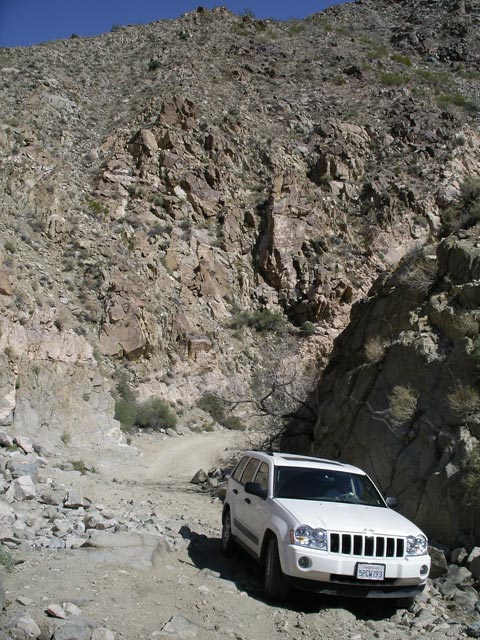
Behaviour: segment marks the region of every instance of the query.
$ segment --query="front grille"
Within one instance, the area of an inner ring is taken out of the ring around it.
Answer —
[[[331,553],[336,553],[356,556],[378,558],[383,558],[404,557],[405,545],[403,538],[380,536],[372,536],[360,534],[329,533],[329,549]]]

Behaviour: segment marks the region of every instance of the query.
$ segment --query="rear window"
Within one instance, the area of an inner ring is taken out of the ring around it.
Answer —
[[[245,456],[244,456],[237,465],[233,472],[232,476],[231,477],[235,479],[237,481],[239,481],[245,467],[249,460],[249,457]]]
[[[250,458],[249,462],[247,464],[241,477],[241,484],[245,484],[252,481],[256,470],[259,465],[259,460],[254,458]]]

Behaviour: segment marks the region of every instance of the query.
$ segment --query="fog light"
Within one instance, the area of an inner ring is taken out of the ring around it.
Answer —
[[[422,565],[420,569],[420,575],[423,576],[427,575],[429,569],[427,565]]]
[[[306,569],[310,567],[311,565],[311,560],[307,557],[300,557],[298,561],[298,566],[303,569]]]

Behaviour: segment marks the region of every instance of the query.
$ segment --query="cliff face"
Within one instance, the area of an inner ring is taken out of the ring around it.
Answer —
[[[386,494],[399,496],[401,511],[416,521],[430,535],[447,544],[472,541],[479,532],[480,389],[479,384],[480,346],[479,331],[480,313],[480,239],[478,226],[410,255],[393,274],[375,284],[368,298],[354,305],[350,324],[337,340],[330,362],[317,388],[318,415],[310,445],[304,444],[311,452],[353,462],[369,471]]]
[[[478,175],[478,2],[386,2],[369,0],[336,7],[303,21],[277,22],[237,16],[223,9],[197,10],[174,20],[118,29],[97,38],[73,38],[24,49],[1,49],[0,204],[0,307],[4,356],[2,419],[13,430],[49,432],[58,440],[64,430],[95,441],[109,433],[118,437],[112,393],[125,379],[140,399],[159,397],[170,403],[187,424],[195,420],[198,400],[207,392],[222,395],[243,423],[256,423],[246,408],[269,399],[267,414],[288,413],[306,396],[328,356],[335,336],[347,325],[351,305],[363,298],[377,277],[397,265],[402,256],[436,239],[467,178]]]

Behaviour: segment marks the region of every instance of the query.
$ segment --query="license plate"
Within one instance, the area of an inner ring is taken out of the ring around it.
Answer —
[[[369,564],[359,563],[357,567],[356,577],[359,579],[368,580],[384,580],[385,570],[385,566],[378,564]]]

